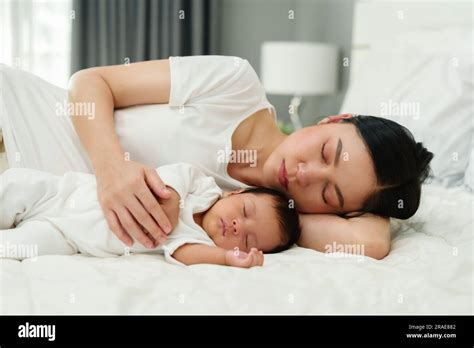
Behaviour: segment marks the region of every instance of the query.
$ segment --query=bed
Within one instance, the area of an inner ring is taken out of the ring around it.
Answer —
[[[80,255],[68,256],[43,256],[21,262],[4,259],[0,260],[0,313],[5,314],[473,314],[473,231],[474,201],[469,179],[469,159],[472,155],[472,133],[466,162],[444,170],[441,163],[433,168],[438,176],[423,187],[420,210],[409,221],[391,219],[392,249],[389,255],[380,261],[366,257],[340,253],[326,254],[307,249],[296,247],[282,253],[266,256],[264,267],[244,269],[207,265],[195,265],[186,268],[166,263],[160,255],[129,255],[118,258],[100,259]],[[373,103],[366,95],[362,98],[358,94],[366,82],[364,69],[375,41],[421,28],[447,26],[463,22],[471,25],[466,3],[458,3],[454,6],[447,5],[450,11],[438,11],[444,2],[399,3],[375,1],[360,1],[355,6],[354,18],[353,49],[351,57],[351,83],[341,111],[365,113]],[[463,110],[451,105],[452,120],[462,117]],[[445,131],[443,141],[464,136]],[[464,149],[465,144],[456,143],[457,148]],[[400,13],[405,21],[402,26],[399,21]],[[430,134],[419,134],[428,141]],[[372,28],[379,23],[379,30]]]

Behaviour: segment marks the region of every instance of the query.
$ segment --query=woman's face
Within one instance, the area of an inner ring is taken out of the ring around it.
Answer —
[[[357,132],[356,127],[349,123],[329,123],[304,128],[295,132],[286,138],[271,154],[264,166],[265,186],[287,193],[294,200],[299,211],[305,213],[343,213],[357,211],[361,208],[365,200],[376,189],[376,177],[371,157],[362,139]]]

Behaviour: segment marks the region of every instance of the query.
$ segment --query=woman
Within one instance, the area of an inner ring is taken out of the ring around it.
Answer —
[[[294,199],[297,208],[302,214],[302,236],[298,242],[300,246],[326,251],[330,245],[359,245],[367,256],[379,259],[388,254],[390,248],[389,217],[408,218],[416,212],[419,204],[421,183],[427,175],[432,154],[415,141],[407,130],[393,122],[377,118],[342,115],[330,116],[315,126],[307,127],[288,136],[282,134],[276,124],[274,107],[268,102],[257,75],[247,61],[236,57],[214,56],[193,56],[87,69],[74,74],[70,81],[69,101],[73,103],[92,103],[95,107],[95,118],[85,118],[73,113],[72,120],[76,131],[89,156],[98,181],[98,196],[111,230],[125,243],[131,245],[132,238],[151,248],[173,228],[170,222],[178,213],[169,210],[165,185],[154,170],[156,166],[174,162],[190,162],[200,166],[216,178],[218,184],[227,188],[247,186],[263,186],[284,192]],[[143,115],[128,116],[117,111],[114,122],[114,109],[145,104],[162,104],[161,109],[143,109]],[[222,160],[222,153],[256,154],[256,161]],[[357,216],[349,218],[338,216],[349,212],[360,212]]]

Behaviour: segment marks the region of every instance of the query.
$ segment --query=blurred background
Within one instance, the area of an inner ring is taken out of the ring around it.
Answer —
[[[247,59],[262,79],[262,44],[267,41],[298,42],[329,44],[330,52],[340,64],[334,64],[327,81],[319,80],[308,81],[309,85],[304,97],[304,102],[298,110],[303,125],[311,124],[326,115],[337,113],[340,108],[348,85],[350,64],[342,64],[350,59],[354,2],[349,0],[102,0],[2,0],[0,7],[1,43],[0,62],[30,71],[56,85],[66,88],[69,77],[76,71],[88,67],[166,58],[177,55],[232,55]],[[277,93],[267,92],[269,101],[276,107],[280,121],[289,122],[289,107],[294,93],[283,90]],[[331,55],[326,57],[326,51],[317,51],[312,60],[300,63],[324,67],[324,59],[333,59]],[[279,61],[272,62],[267,59],[266,64],[278,68]],[[274,88],[279,88],[278,81],[273,81]],[[311,66],[300,66],[306,70]]]

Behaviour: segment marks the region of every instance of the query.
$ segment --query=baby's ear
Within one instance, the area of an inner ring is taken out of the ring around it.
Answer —
[[[225,198],[235,194],[243,193],[242,192],[246,190],[242,188],[242,189],[235,190],[231,191],[227,191],[223,193],[223,197]]]

